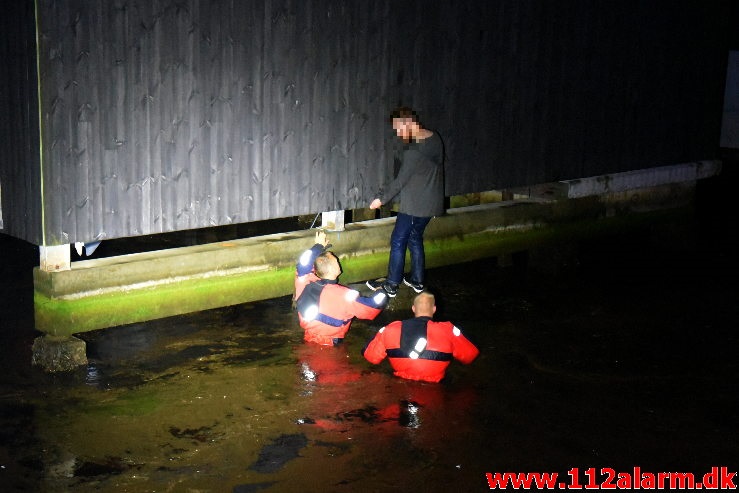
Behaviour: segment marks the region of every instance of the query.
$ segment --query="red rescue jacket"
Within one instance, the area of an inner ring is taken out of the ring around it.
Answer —
[[[367,297],[360,296],[359,292],[342,285],[335,280],[319,279],[312,270],[313,260],[322,250],[322,246],[317,244],[302,255],[296,269],[295,288],[295,296],[300,326],[305,330],[304,339],[309,342],[313,342],[324,345],[335,345],[341,341],[349,329],[353,318],[372,320],[386,307],[387,300],[384,294]]]
[[[453,358],[465,364],[471,363],[479,354],[479,350],[450,322],[435,322],[429,317],[417,317],[412,319],[393,322],[382,328],[363,350],[364,358],[374,364],[378,364],[387,356],[396,376],[407,379],[438,382],[444,378],[446,369]]]

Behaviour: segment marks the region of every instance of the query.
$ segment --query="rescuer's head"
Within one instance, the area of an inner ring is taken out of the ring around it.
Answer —
[[[416,296],[413,301],[412,310],[416,317],[426,316],[432,318],[436,310],[435,297],[432,293],[425,291]]]
[[[335,256],[333,252],[325,251],[318,255],[315,260],[314,267],[315,274],[321,279],[336,280],[342,272],[340,264],[337,257]]]

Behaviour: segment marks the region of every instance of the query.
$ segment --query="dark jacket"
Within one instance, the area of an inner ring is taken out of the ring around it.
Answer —
[[[431,217],[440,215],[444,213],[444,173],[443,163],[444,157],[443,143],[438,133],[434,132],[431,136],[419,142],[412,142],[406,145],[402,155],[402,163],[397,177],[388,184],[378,195],[383,204],[388,203],[399,195],[399,212],[418,217]]]

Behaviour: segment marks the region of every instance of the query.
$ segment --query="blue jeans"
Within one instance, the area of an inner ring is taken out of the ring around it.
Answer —
[[[419,217],[398,213],[390,241],[390,254],[388,268],[387,283],[394,285],[399,285],[403,278],[406,248],[410,251],[411,264],[410,281],[417,283],[424,283],[425,257],[423,239],[424,231],[432,217]]]

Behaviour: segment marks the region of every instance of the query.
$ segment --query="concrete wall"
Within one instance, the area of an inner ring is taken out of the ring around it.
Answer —
[[[69,271],[47,272],[36,268],[34,272],[36,329],[47,334],[61,336],[286,295],[293,293],[294,264],[301,252],[313,244],[315,230],[304,230],[209,244],[75,262]],[[720,173],[720,163],[711,161],[643,171],[641,181],[635,172],[541,185],[517,191],[515,200],[450,209],[445,215],[432,220],[426,234],[427,267],[431,268],[487,257],[505,258],[515,252],[544,250],[554,244],[645,221],[657,221],[667,211],[691,210],[696,180]],[[328,233],[344,271],[340,279],[345,284],[382,276],[386,273],[389,240],[395,217],[348,224],[344,231]]]

